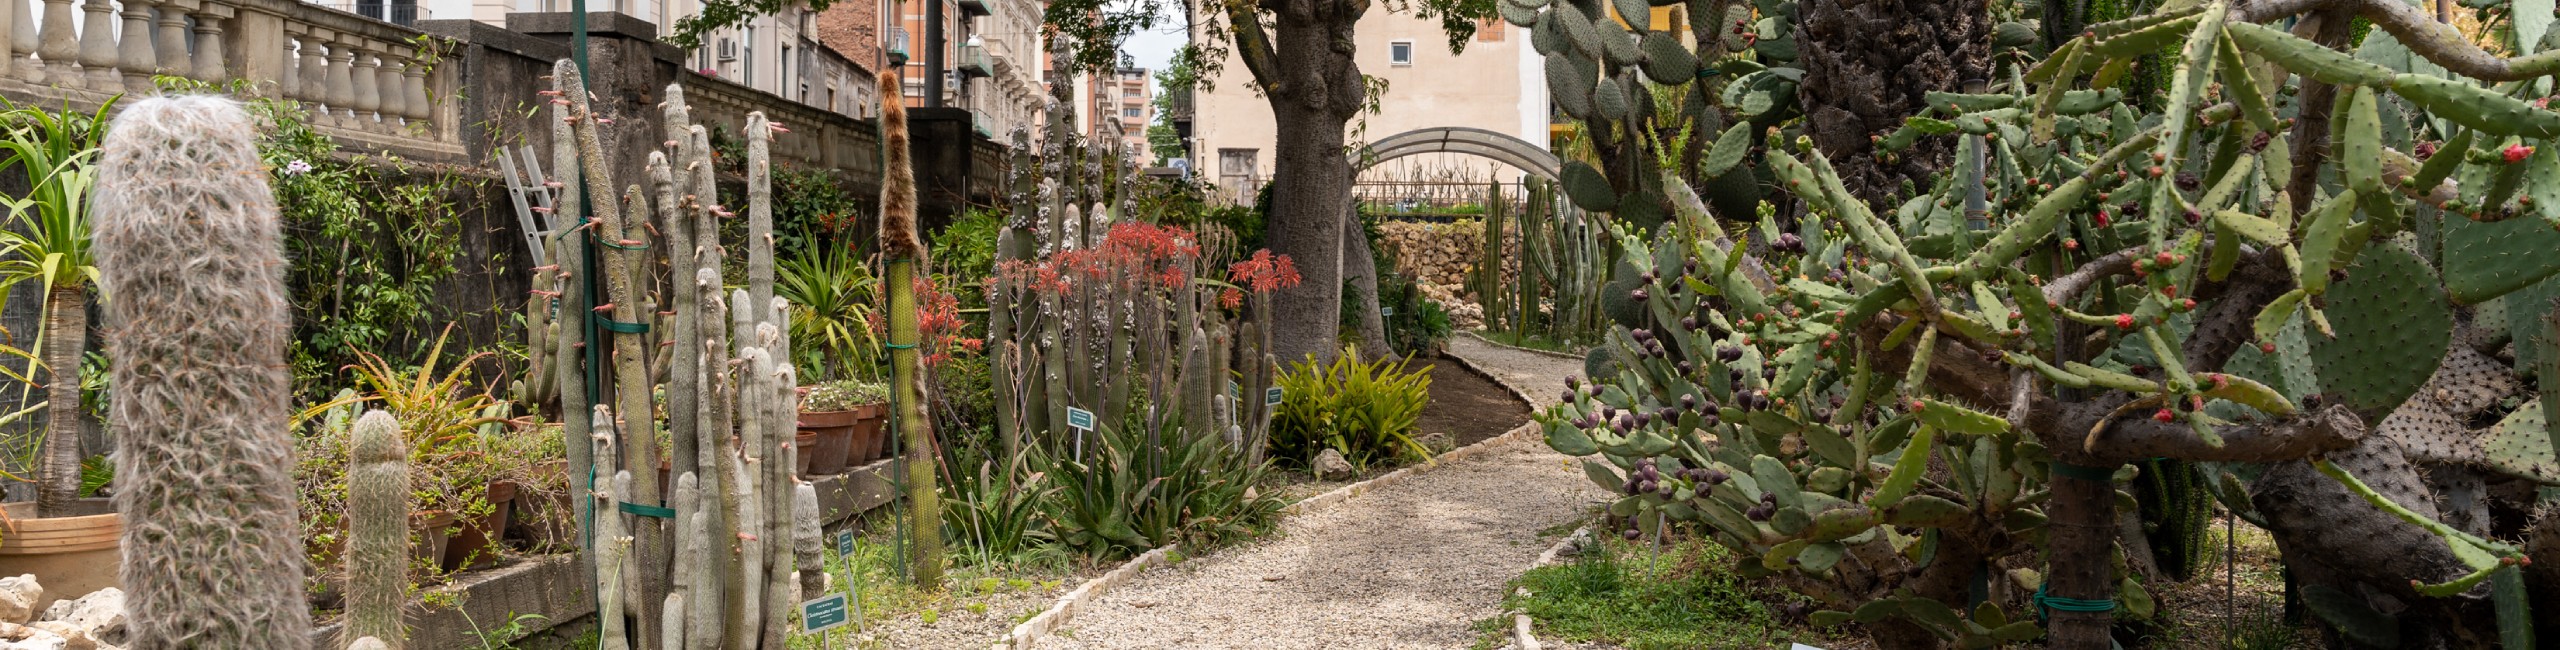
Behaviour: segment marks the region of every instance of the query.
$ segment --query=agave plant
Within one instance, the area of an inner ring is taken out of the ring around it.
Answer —
[[[7,199],[14,227],[0,230],[0,300],[5,300],[8,290],[24,282],[38,282],[43,291],[44,326],[37,334],[45,368],[53,369],[46,384],[49,404],[77,405],[81,391],[76,376],[88,334],[87,305],[90,287],[99,280],[90,252],[89,196],[96,179],[93,165],[113,101],[103,102],[93,114],[49,111],[0,101],[0,150],[7,154],[0,167],[15,166],[28,176],[33,190],[26,197]],[[66,408],[49,418],[37,472],[39,517],[64,516],[77,498],[80,462],[78,410]]]

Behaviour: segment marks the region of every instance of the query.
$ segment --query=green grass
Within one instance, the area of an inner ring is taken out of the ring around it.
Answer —
[[[825,552],[829,574],[833,574],[836,593],[859,592],[860,617],[834,636],[840,648],[855,631],[874,624],[913,615],[929,623],[947,612],[966,610],[982,614],[989,596],[1027,590],[1051,590],[1077,580],[1074,557],[1059,552],[1027,552],[1001,561],[947,566],[945,590],[937,593],[918,590],[902,576],[898,540],[885,528],[857,540],[856,551],[852,556],[837,556],[830,541]],[[795,612],[787,644],[794,650],[817,650],[819,636],[801,633]]]
[[[1664,549],[1654,557],[1646,546],[1610,540],[1602,549],[1570,562],[1533,569],[1512,584],[1528,591],[1527,597],[1515,591],[1505,600],[1506,609],[1533,616],[1541,642],[1604,642],[1622,645],[1631,650],[1766,647],[1774,640],[1796,636],[1777,621],[1761,598],[1763,594],[1726,569],[1732,561],[1725,549],[1695,538]],[[1477,623],[1489,637],[1478,646],[1488,648],[1500,645],[1512,622],[1506,615]]]

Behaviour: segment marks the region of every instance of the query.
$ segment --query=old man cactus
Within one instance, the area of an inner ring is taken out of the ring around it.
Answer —
[[[2560,358],[2554,318],[2560,271],[2560,115],[2545,106],[2560,53],[2546,54],[2548,18],[2500,22],[2491,30],[2523,56],[2503,59],[2400,1],[2171,2],[2149,14],[2095,24],[2041,56],[2009,49],[1997,80],[1979,93],[1929,93],[1927,110],[1872,138],[1876,157],[1952,140],[1955,164],[1889,202],[1856,197],[1792,122],[1769,121],[1768,53],[1592,25],[1600,3],[1564,0],[1543,9],[1505,0],[1506,16],[1556,37],[1549,80],[1559,100],[1604,102],[1570,114],[1637,144],[1633,160],[1568,168],[1563,192],[1584,209],[1617,211],[1624,262],[1608,300],[1619,326],[1561,404],[1540,414],[1551,447],[1581,457],[1592,479],[1624,495],[1609,509],[1634,537],[1666,524],[1690,527],[1737,551],[1746,574],[1774,576],[1817,601],[1816,623],[1864,622],[1886,647],[1982,646],[2042,639],[2058,647],[2104,647],[2112,618],[2150,616],[2148,553],[2119,554],[2118,487],[2151,459],[2194,461],[2225,508],[2273,533],[2312,610],[2344,638],[2382,647],[2499,642],[2530,647],[2534,593],[2560,608],[2560,572],[2533,565],[2526,550],[2560,548],[2552,517],[2494,519],[2491,511],[2533,512],[2532,488],[2560,481],[2551,435],[2531,377]],[[2122,89],[2141,55],[2168,51],[2161,110],[2140,113]],[[1769,203],[1699,199],[1739,169],[1785,194]],[[1685,7],[1762,23],[1786,15],[1742,2],[1688,2]],[[1723,105],[1678,113],[1650,111],[1657,96],[1720,97]],[[2352,52],[2341,49],[2356,17],[2382,26]],[[1680,145],[1692,133],[1719,132],[1710,144]],[[2289,32],[2265,25],[2309,11]],[[1990,575],[1987,600],[1971,586]]]

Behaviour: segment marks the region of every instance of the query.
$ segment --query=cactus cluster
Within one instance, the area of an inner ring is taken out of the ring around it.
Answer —
[[[1555,183],[1532,178],[1523,185],[1521,207],[1515,214],[1510,201],[1502,199],[1499,183],[1489,190],[1488,208],[1484,222],[1483,249],[1469,284],[1483,305],[1486,329],[1521,334],[1539,333],[1553,340],[1590,340],[1609,323],[1598,304],[1586,297],[1601,294],[1616,264],[1614,243],[1605,226],[1558,199]],[[1506,282],[1500,271],[1515,254],[1518,273]]]
[[[1608,509],[1633,537],[1666,522],[1698,529],[1737,552],[1746,575],[1774,575],[1826,608],[1815,621],[1875,623],[1887,645],[2022,643],[2045,633],[2038,621],[2002,609],[2056,597],[2112,600],[2116,616],[2148,616],[2149,595],[2134,572],[2062,565],[2108,561],[2106,540],[2079,533],[2114,502],[2076,496],[2111,493],[2151,457],[2204,461],[2198,486],[2311,561],[2337,563],[2303,539],[2405,544],[2385,556],[2413,559],[2321,578],[2321,588],[2397,594],[2446,613],[2494,602],[2505,639],[2532,632],[2517,567],[2528,560],[2487,518],[2436,509],[2437,491],[2512,479],[2540,485],[2555,479],[2549,424],[2516,377],[2560,356],[2542,318],[2560,295],[2560,262],[2541,252],[2560,241],[2560,113],[2544,107],[2540,82],[2560,68],[2552,54],[2499,60],[2429,22],[2400,40],[2378,31],[2352,54],[2259,23],[2283,17],[2227,2],[2171,2],[2149,14],[2096,23],[2037,57],[2031,27],[2002,25],[2002,77],[1978,93],[1930,92],[1926,108],[1872,143],[1888,159],[1925,142],[1952,142],[1958,163],[1889,201],[1855,195],[1786,114],[1788,3],[1688,2],[1684,10],[1725,16],[1694,42],[1611,20],[1646,3],[1502,1],[1505,19],[1532,29],[1560,107],[1621,148],[1566,168],[1561,190],[1579,208],[1605,212],[1624,262],[1601,300],[1616,327],[1561,404],[1539,414],[1552,448],[1581,457],[1592,480],[1623,495]],[[2138,60],[2161,52],[2160,109],[2147,115],[2125,99]],[[1990,574],[1994,600],[1971,608],[1963,583]],[[2344,3],[2361,16],[2393,21],[2395,3]],[[1656,96],[1697,104],[1681,113],[1654,110]],[[1792,200],[1760,203],[1762,184]],[[1721,39],[1728,24],[1761,38]],[[2090,613],[2053,611],[2056,627]]]
[[[667,150],[650,152],[644,184],[615,187],[605,165],[599,132],[611,123],[591,110],[576,65],[563,60],[555,68],[556,89],[551,91],[555,166],[561,176],[563,213],[594,215],[557,239],[541,282],[530,311],[547,314],[555,327],[535,335],[551,353],[542,366],[551,377],[526,380],[540,391],[556,391],[571,441],[572,474],[596,477],[589,499],[579,499],[581,522],[594,532],[588,552],[607,646],[653,649],[781,647],[793,598],[806,585],[797,547],[817,544],[815,526],[795,526],[794,493],[811,488],[792,476],[797,393],[782,326],[787,306],[773,297],[769,141],[781,128],[754,112],[747,117],[747,277],[733,293],[721,273],[728,253],[717,237],[721,220],[737,216],[719,204],[707,130],[693,123],[679,86],[669,86],[662,106]],[[655,440],[672,442],[663,464]],[[673,485],[657,485],[662,464]],[[591,392],[611,396],[610,402],[589,402]],[[610,384],[591,387],[589,376]]]
[[[236,101],[208,96],[177,96],[135,101],[114,120],[100,150],[94,250],[105,294],[105,330],[117,391],[107,423],[118,445],[116,506],[124,520],[120,573],[126,595],[127,648],[307,648],[310,644],[288,417],[293,410],[284,352],[291,333],[281,223],[257,153],[257,126]]]
[[[1264,269],[1270,260],[1246,260],[1226,274],[1212,273],[1220,233],[1156,225],[1162,218],[1137,200],[1151,190],[1118,150],[1084,147],[1056,115],[1050,133],[1036,153],[1025,130],[1010,134],[1015,150],[1009,181],[1013,211],[997,240],[998,269],[989,290],[990,316],[989,342],[998,376],[995,385],[1000,435],[1010,454],[1026,443],[1075,445],[1076,433],[1068,426],[1068,408],[1091,410],[1098,425],[1122,422],[1143,395],[1151,431],[1161,430],[1178,414],[1182,430],[1204,434],[1215,432],[1258,463],[1268,434],[1268,409],[1260,398],[1276,377],[1277,363],[1270,353],[1268,278],[1238,269]]]

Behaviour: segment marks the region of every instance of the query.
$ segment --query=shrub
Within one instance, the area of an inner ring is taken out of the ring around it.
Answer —
[[[1356,348],[1347,350],[1328,366],[1320,366],[1311,358],[1294,365],[1279,376],[1284,399],[1272,422],[1271,455],[1303,463],[1327,447],[1336,450],[1355,465],[1364,466],[1409,452],[1415,457],[1427,457],[1429,452],[1414,439],[1415,428],[1428,396],[1430,381],[1428,368],[1406,372],[1408,358],[1382,358],[1364,361]]]
[[[1129,556],[1169,544],[1213,545],[1266,530],[1285,504],[1276,496],[1255,490],[1267,467],[1251,463],[1215,435],[1195,435],[1169,426],[1150,436],[1144,415],[1134,414],[1118,425],[1100,425],[1079,458],[1074,441],[1052,449],[1027,449],[1028,463],[1057,488],[1041,508],[1041,516],[1055,542],[1089,559],[1100,560]],[[1162,416],[1164,422],[1181,422],[1179,415]]]
[[[943,446],[945,476],[943,523],[945,539],[951,540],[965,560],[977,563],[1000,561],[1034,550],[1050,539],[1042,514],[1043,504],[1058,491],[1042,474],[1029,472],[1023,459],[1017,458],[1009,462],[991,458],[984,445],[947,444]]]

